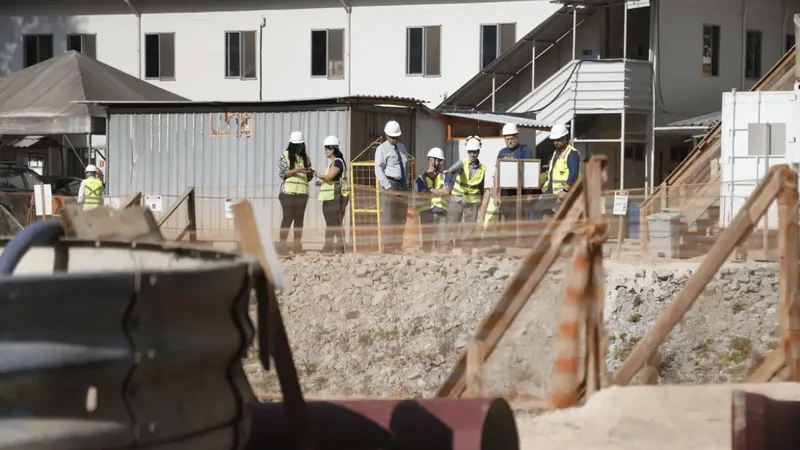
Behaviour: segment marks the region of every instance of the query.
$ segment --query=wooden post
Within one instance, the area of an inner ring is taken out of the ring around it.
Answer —
[[[469,345],[467,351],[467,359],[466,378],[467,388],[465,394],[466,397],[478,398],[484,396],[484,371],[485,355],[483,349],[483,343],[474,339]]]
[[[517,160],[518,180],[518,185],[516,193],[516,244],[517,246],[521,245],[520,226],[522,215],[522,192],[524,184],[523,179],[523,160]]]
[[[798,263],[798,196],[796,174],[792,171],[787,170],[781,173],[781,190],[778,196],[779,212],[779,233],[778,238],[780,289],[779,328],[782,334],[782,344],[785,354],[785,362],[790,370],[790,381],[800,381],[800,304],[798,304],[798,270],[800,270]]]

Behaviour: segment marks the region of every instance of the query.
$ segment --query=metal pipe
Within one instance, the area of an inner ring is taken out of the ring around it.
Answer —
[[[651,0],[650,53],[650,61],[653,67],[651,85],[651,129],[654,130],[657,124],[657,87],[658,40],[657,38],[659,17],[658,12],[660,5],[660,0]],[[650,145],[649,171],[649,179],[650,179],[648,196],[651,195],[656,185],[655,178],[656,140],[656,133],[653,131],[650,136],[651,140]]]
[[[623,60],[627,60],[628,42],[628,6],[627,1],[623,6],[623,24],[624,22],[623,29]]]
[[[264,31],[266,24],[266,18],[262,15],[261,20],[259,34],[259,60],[258,67],[259,101],[263,101],[263,37]]]
[[[577,7],[573,5],[572,8],[573,8],[572,39],[572,59],[576,59],[576,35],[577,21],[577,17],[576,10],[577,12]]]
[[[496,74],[492,74],[492,85],[491,108],[491,112],[495,112],[496,110],[496,93],[497,89],[496,86]]]
[[[514,415],[508,403],[502,399],[453,399],[437,398],[418,400],[359,400],[313,401],[306,403],[311,420],[316,449],[384,449],[401,450],[410,449],[421,450],[436,449],[471,450],[486,449],[499,450],[520,448]],[[290,433],[284,408],[282,403],[263,403],[256,406],[252,422],[252,429],[245,450],[257,450],[271,448],[289,448],[294,442]]]
[[[346,75],[348,82],[348,96],[352,96],[352,83],[351,60],[351,20],[352,6],[347,5],[346,0],[340,0],[340,2],[344,8],[347,14],[347,52],[346,56],[347,60],[347,71]]]
[[[123,0],[135,15],[137,19],[137,52],[138,60],[137,64],[138,74],[138,78],[142,80],[142,28],[141,13],[137,8],[132,5],[131,0]]]

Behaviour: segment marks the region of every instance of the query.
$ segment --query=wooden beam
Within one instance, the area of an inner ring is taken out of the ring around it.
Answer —
[[[798,262],[798,206],[798,195],[796,175],[791,169],[780,172],[781,190],[778,196],[779,214],[778,229],[779,277],[780,282],[779,325],[782,335],[782,344],[785,351],[786,365],[790,370],[790,380],[795,381],[800,381],[800,302],[798,302],[798,285],[800,268]]]

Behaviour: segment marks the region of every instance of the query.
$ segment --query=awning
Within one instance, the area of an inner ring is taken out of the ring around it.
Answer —
[[[504,125],[508,123],[513,123],[519,127],[527,128],[531,128],[543,130],[549,130],[554,124],[550,122],[541,121],[534,119],[523,117],[508,115],[491,113],[451,112],[439,112],[442,116],[459,118],[481,122]]]

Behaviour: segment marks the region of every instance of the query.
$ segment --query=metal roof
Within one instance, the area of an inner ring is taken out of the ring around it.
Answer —
[[[532,52],[535,40],[541,43],[555,43],[564,37],[567,32],[571,31],[573,18],[573,8],[564,6],[542,22],[506,51],[441,103],[436,109],[467,109],[476,108],[479,103],[491,95],[492,91],[492,78],[495,77],[495,85],[498,87],[532,64]],[[578,23],[594,14],[596,8],[592,7],[575,9]]]
[[[682,120],[670,123],[665,127],[670,128],[711,128],[718,124],[721,120],[721,111],[717,111],[711,113]]]
[[[420,106],[425,108],[426,101],[409,97],[369,95],[354,95],[342,97],[327,97],[289,100],[265,101],[133,101],[106,101],[84,102],[103,107],[134,109],[144,109],[183,108],[200,109],[204,108],[215,109],[249,108],[253,109],[277,109],[285,107],[324,106],[366,104],[380,106],[385,105],[407,107],[411,108]]]
[[[500,124],[513,123],[519,127],[529,128],[544,129],[549,130],[554,124],[550,122],[540,121],[535,119],[509,115],[490,113],[453,112],[441,111],[440,115],[490,123]]]

